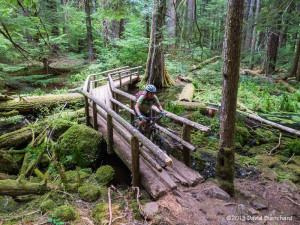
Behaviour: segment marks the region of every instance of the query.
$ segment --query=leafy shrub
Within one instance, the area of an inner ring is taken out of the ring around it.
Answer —
[[[289,144],[287,149],[285,149],[285,154],[288,156],[290,156],[294,154],[296,155],[300,155],[300,140],[298,139],[297,139],[293,141]]]

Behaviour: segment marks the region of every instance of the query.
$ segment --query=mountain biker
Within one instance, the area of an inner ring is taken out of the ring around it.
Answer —
[[[161,112],[162,115],[165,115],[166,113],[163,109],[161,103],[160,105],[158,97],[154,94],[156,93],[156,88],[155,86],[150,84],[151,85],[147,85],[145,89],[146,93],[147,94],[143,94],[136,100],[136,104],[134,108],[134,111],[136,115],[140,120],[140,122],[138,128],[140,129],[143,125],[147,123],[145,117],[150,117],[150,110],[153,104],[154,105],[155,104]]]

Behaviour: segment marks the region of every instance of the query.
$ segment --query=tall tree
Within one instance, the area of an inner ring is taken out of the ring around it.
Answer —
[[[90,0],[85,0],[85,5],[86,19],[87,35],[87,40],[89,53],[88,57],[89,61],[90,61],[94,60],[93,45],[92,27],[91,23],[90,12],[90,6],[89,4]]]
[[[237,97],[239,77],[240,60],[241,50],[242,27],[244,0],[228,0],[227,7],[227,13],[224,44],[223,48],[224,54],[223,77],[222,90],[221,111],[220,126],[220,136],[218,158],[217,160],[216,171],[217,178],[222,189],[223,189],[231,195],[234,195],[234,166],[235,144],[235,132],[236,110]]]
[[[253,31],[253,25],[254,27],[253,21],[254,13],[253,15],[253,10],[255,2],[255,0],[251,0],[250,3],[248,18],[248,26],[247,28],[245,40],[244,47],[245,50],[249,50],[249,49],[251,45],[251,39]]]
[[[266,55],[265,66],[265,72],[266,74],[270,74],[274,73],[275,69],[276,62],[277,58],[277,54],[279,39],[279,37],[277,33],[275,33],[275,30],[270,30],[267,35],[267,38],[265,48]]]
[[[299,65],[300,53],[300,35],[298,40],[297,47],[297,48],[293,62],[292,66],[290,70],[290,76],[292,76],[296,75],[297,69],[298,67],[299,69],[299,67],[298,63]]]
[[[257,21],[260,5],[260,0],[257,0],[256,3],[255,21],[255,23],[253,28],[253,32],[251,46],[251,51],[250,64],[249,69],[253,69],[254,68],[254,64],[253,62],[254,58],[254,54],[256,43],[256,39],[257,35],[256,28]]]
[[[145,81],[158,87],[163,87],[171,85],[174,82],[168,73],[165,64],[164,58],[163,37],[163,27],[165,23],[166,7],[166,0],[154,0],[153,3],[152,24],[151,29],[151,33],[149,47],[145,76]]]

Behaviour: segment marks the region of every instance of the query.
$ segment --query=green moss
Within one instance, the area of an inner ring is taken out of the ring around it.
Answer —
[[[294,156],[291,160],[291,162],[299,166],[300,166],[300,156]]]
[[[76,183],[77,181],[77,171],[75,170],[70,170],[66,172],[65,173],[67,181],[68,182],[72,183]],[[83,181],[87,180],[90,176],[90,175],[82,171],[79,171],[80,179],[82,181]]]
[[[92,211],[92,213],[93,221],[97,224],[103,224],[102,220],[103,220],[106,215],[108,214],[108,207],[109,209],[108,203],[102,203],[95,205],[95,206]]]
[[[68,222],[66,221],[71,221],[75,220],[75,212],[71,207],[67,206],[61,206],[57,208],[56,208],[54,213],[54,217],[61,220],[61,221]]]
[[[56,205],[53,200],[49,199],[50,200],[47,200],[41,203],[40,207],[43,213],[47,213],[45,212],[52,211],[56,206]]]
[[[19,207],[18,203],[13,200],[12,197],[8,196],[0,196],[0,213],[9,213],[14,211],[18,209]]]
[[[1,173],[18,174],[18,166],[14,159],[12,155],[8,154],[4,154],[0,153],[0,173]]]
[[[144,219],[143,218],[140,212],[138,204],[136,200],[132,200],[131,205],[134,215],[134,217],[135,219],[140,221]]]
[[[293,172],[296,176],[300,176],[300,166],[293,164],[288,164],[287,167],[289,170]]]
[[[100,190],[98,186],[94,185],[85,185],[78,188],[78,192],[81,199],[87,202],[94,202],[98,200],[100,196]]]
[[[236,129],[236,137],[235,141],[240,143],[242,145],[247,142],[250,136],[250,134],[248,130],[246,129],[248,128],[237,126]]]
[[[278,142],[278,137],[274,137],[276,136],[269,130],[267,130],[259,128],[257,129],[256,129],[254,133],[252,133],[257,139],[260,142],[258,143],[263,143]]]
[[[109,184],[113,180],[114,174],[114,170],[111,166],[107,165],[106,166],[102,166],[99,168],[98,169],[95,174],[96,180],[101,184],[105,186]]]
[[[58,120],[54,120],[53,124],[52,122],[52,127],[56,126],[55,127],[53,131],[52,136],[55,140],[57,139],[63,134],[71,127],[73,126],[73,123],[70,122],[66,120],[60,119]]]
[[[281,164],[280,160],[272,156],[264,155],[259,155],[258,157],[258,161],[264,165],[268,166],[268,167],[272,168]]]
[[[100,134],[96,131],[84,125],[75,125],[70,128],[59,138],[58,143],[56,150],[58,156],[60,160],[64,165],[66,169],[74,168],[76,165],[82,168],[85,168],[94,166],[98,158],[100,150],[102,138]]]
[[[289,158],[285,156],[280,154],[276,154],[274,157],[281,161],[283,163],[287,162]]]

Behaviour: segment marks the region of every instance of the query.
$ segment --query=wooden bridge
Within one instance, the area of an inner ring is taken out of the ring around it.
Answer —
[[[167,129],[157,125],[160,131],[180,143],[183,147],[183,156],[185,164],[172,157],[164,153],[159,147],[155,145],[128,122],[119,115],[119,108],[126,110],[130,114],[131,122],[134,120],[134,113],[133,108],[135,104],[135,97],[117,88],[140,80],[140,67],[131,68],[125,67],[116,69],[94,74],[88,76],[83,89],[83,93],[85,97],[86,124],[92,127],[103,135],[108,144],[108,154],[115,152],[132,172],[132,182],[133,186],[137,186],[142,185],[154,199],[182,185],[185,186],[193,186],[204,181],[200,174],[189,168],[190,158],[190,151],[195,151],[195,147],[189,143],[191,130],[192,128],[200,130],[208,133],[210,129],[199,124],[171,113],[167,112],[166,116],[172,120],[183,125],[182,139]],[[154,155],[160,158],[168,167],[162,169],[160,165],[154,160]],[[119,101],[120,96],[128,100],[130,107],[128,107]],[[156,106],[153,106],[151,110],[152,115],[160,112]],[[139,146],[141,142],[143,147]]]

